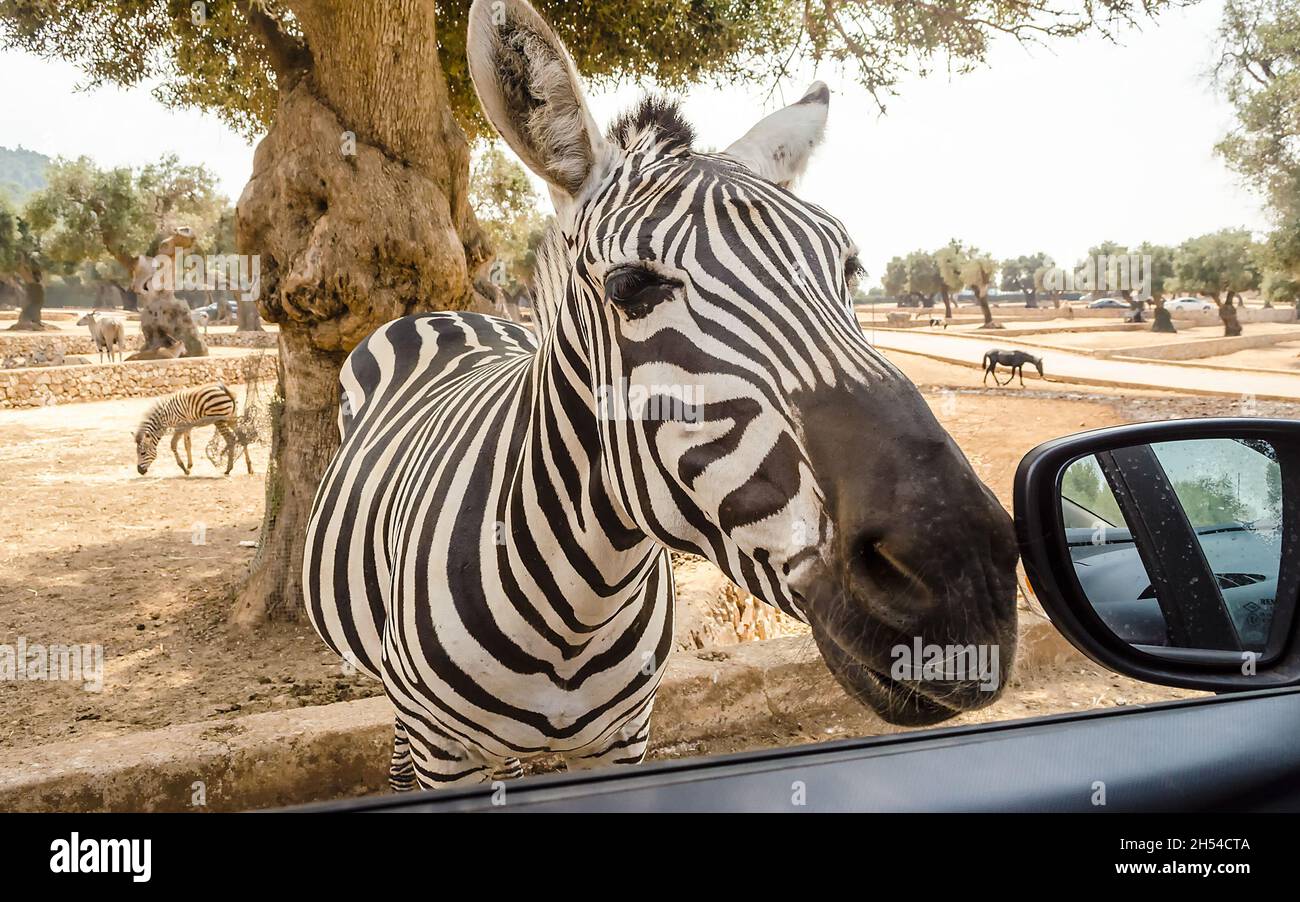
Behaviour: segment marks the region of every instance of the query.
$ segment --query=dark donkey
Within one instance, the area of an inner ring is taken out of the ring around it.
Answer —
[[[1022,351],[1012,351],[993,349],[984,354],[984,384],[987,384],[987,378],[990,373],[994,376],[995,383],[1001,386],[1008,385],[1018,374],[1023,387],[1023,366],[1027,363],[1034,364],[1041,378],[1045,378],[1041,359]],[[1005,383],[999,381],[996,370],[998,364],[1010,368],[1010,375]]]

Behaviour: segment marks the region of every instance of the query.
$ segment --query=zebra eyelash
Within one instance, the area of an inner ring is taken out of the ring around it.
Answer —
[[[629,320],[638,319],[648,315],[659,304],[671,299],[683,283],[654,271],[645,266],[628,265],[618,267],[607,275],[604,282],[604,288],[606,299],[621,310]]]

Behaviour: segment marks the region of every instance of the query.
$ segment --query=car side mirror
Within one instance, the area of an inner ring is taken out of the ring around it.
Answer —
[[[1227,418],[1178,420],[1101,429],[1054,440],[1031,450],[1018,467],[1014,495],[1016,529],[1028,581],[1054,624],[1084,655],[1117,672],[1156,684],[1219,691],[1300,685],[1300,643],[1295,641],[1295,609],[1300,587],[1300,421]]]

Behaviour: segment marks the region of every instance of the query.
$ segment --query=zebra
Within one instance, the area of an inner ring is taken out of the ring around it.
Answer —
[[[158,443],[168,429],[174,429],[170,447],[184,475],[189,475],[193,465],[190,431],[194,428],[212,423],[226,442],[227,467],[224,474],[228,476],[233,468],[237,449],[237,440],[233,429],[237,405],[234,393],[221,382],[180,391],[161,399],[150,408],[133,434],[137,453],[137,470],[140,475],[145,475],[156,456]],[[183,437],[188,464],[181,459],[177,444]],[[249,474],[253,472],[249,451],[245,444],[243,452]]]
[[[891,676],[891,650],[922,636],[940,643],[983,643],[1000,647],[1000,688],[1015,652],[1015,545],[1010,519],[903,374],[871,347],[853,316],[850,293],[862,266],[841,222],[788,190],[823,136],[830,91],[819,81],[797,103],[773,112],[721,154],[694,151],[692,130],[674,103],[649,95],[601,136],[583,98],[574,64],[548,24],[524,0],[474,0],[469,16],[470,73],[489,122],[551,190],[558,219],[541,243],[533,295],[537,332],[493,316],[446,312],[412,315],[382,325],[351,351],[340,372],[339,446],[317,489],[306,534],[302,573],[307,616],[326,644],[350,666],[380,680],[396,714],[389,782],[394,790],[465,785],[517,775],[528,757],[557,753],[572,768],[638,763],[646,752],[654,696],[672,648],[674,595],[669,549],[706,556],[743,589],[809,624],[829,669],[848,693],[894,723],[932,724],[995,700],[973,680],[935,681]]]

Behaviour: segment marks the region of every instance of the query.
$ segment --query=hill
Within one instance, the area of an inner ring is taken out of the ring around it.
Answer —
[[[45,170],[51,159],[40,153],[22,148],[12,149],[0,147],[0,191],[8,195],[10,199],[19,204],[23,203],[28,196],[45,185]]]

